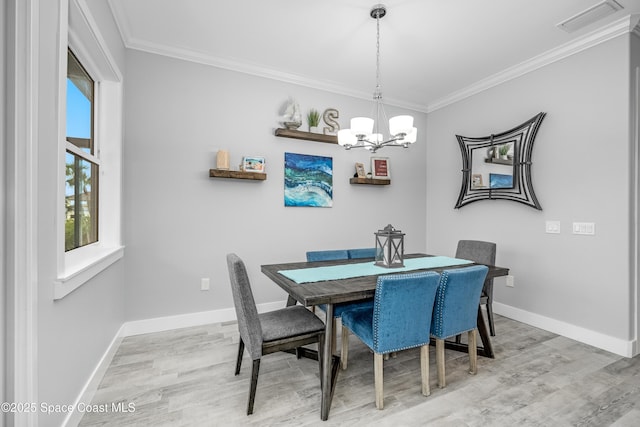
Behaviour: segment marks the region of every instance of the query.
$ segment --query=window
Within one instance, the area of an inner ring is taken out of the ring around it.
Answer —
[[[98,192],[99,160],[96,156],[94,133],[94,82],[70,49],[67,56],[66,150],[65,168],[66,172],[65,187],[65,251],[72,250],[98,241]]]
[[[66,36],[62,33],[59,41],[58,132],[57,168],[58,166],[56,225],[56,262],[57,275],[53,284],[53,299],[60,300],[122,258],[124,254],[121,230],[122,210],[122,160],[123,76],[116,61],[98,28],[85,1],[68,1],[68,14],[60,14],[60,28],[69,28]]]

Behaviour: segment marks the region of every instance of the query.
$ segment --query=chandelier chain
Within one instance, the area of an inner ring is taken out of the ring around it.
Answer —
[[[381,97],[380,88],[380,16],[378,12],[376,15],[377,32],[376,49],[376,93],[374,94],[374,98]]]

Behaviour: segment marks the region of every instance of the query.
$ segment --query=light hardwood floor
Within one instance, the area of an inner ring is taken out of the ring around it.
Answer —
[[[496,316],[495,359],[479,358],[477,376],[468,375],[468,359],[466,354],[446,350],[447,388],[437,388],[434,348],[430,354],[431,397],[422,397],[418,348],[401,352],[384,363],[384,410],[376,410],[373,380],[373,354],[356,338],[350,336],[349,369],[340,372],[328,422],[320,421],[320,389],[317,362],[282,353],[265,356],[262,360],[253,416],[247,416],[246,411],[251,365],[246,351],[240,376],[233,376],[239,336],[234,322],[128,337],[123,340],[94,397],[92,404],[133,403],[136,411],[127,413],[85,413],[80,426],[290,426],[311,425],[334,426],[586,426],[640,426],[640,357],[624,358],[503,317]]]

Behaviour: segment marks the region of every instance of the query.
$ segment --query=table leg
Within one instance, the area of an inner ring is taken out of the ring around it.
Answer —
[[[333,359],[332,354],[332,348],[331,344],[333,340],[334,306],[329,302],[326,306],[325,335],[323,354],[322,381],[321,418],[325,422],[328,418],[332,397],[332,363]]]
[[[483,350],[484,356],[491,358],[495,358],[488,329],[487,328],[482,311],[481,306],[479,306],[478,309],[477,322],[477,326],[480,337],[483,344]]]
[[[296,305],[297,303],[297,302],[293,297],[289,295],[287,301],[286,305],[287,307]]]

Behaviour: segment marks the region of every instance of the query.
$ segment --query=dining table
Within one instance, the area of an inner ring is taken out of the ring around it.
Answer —
[[[430,271],[438,272],[448,269],[460,268],[478,264],[471,261],[419,253],[404,254],[405,266],[401,268],[386,268],[376,266],[373,258],[307,262],[292,262],[261,265],[261,271],[288,294],[287,306],[298,303],[308,307],[324,304],[326,316],[325,325],[325,343],[322,356],[309,349],[301,350],[299,355],[322,360],[321,373],[321,420],[327,420],[340,366],[340,357],[332,352],[331,342],[334,338],[334,304],[374,298],[378,276],[385,274],[395,274],[407,272]],[[478,355],[493,358],[494,354],[488,329],[485,322],[483,313],[479,305],[477,317],[477,326],[482,345],[478,347]],[[488,265],[487,278],[493,278],[510,274],[508,268]],[[444,347],[460,351],[468,351],[467,344],[447,340]]]

